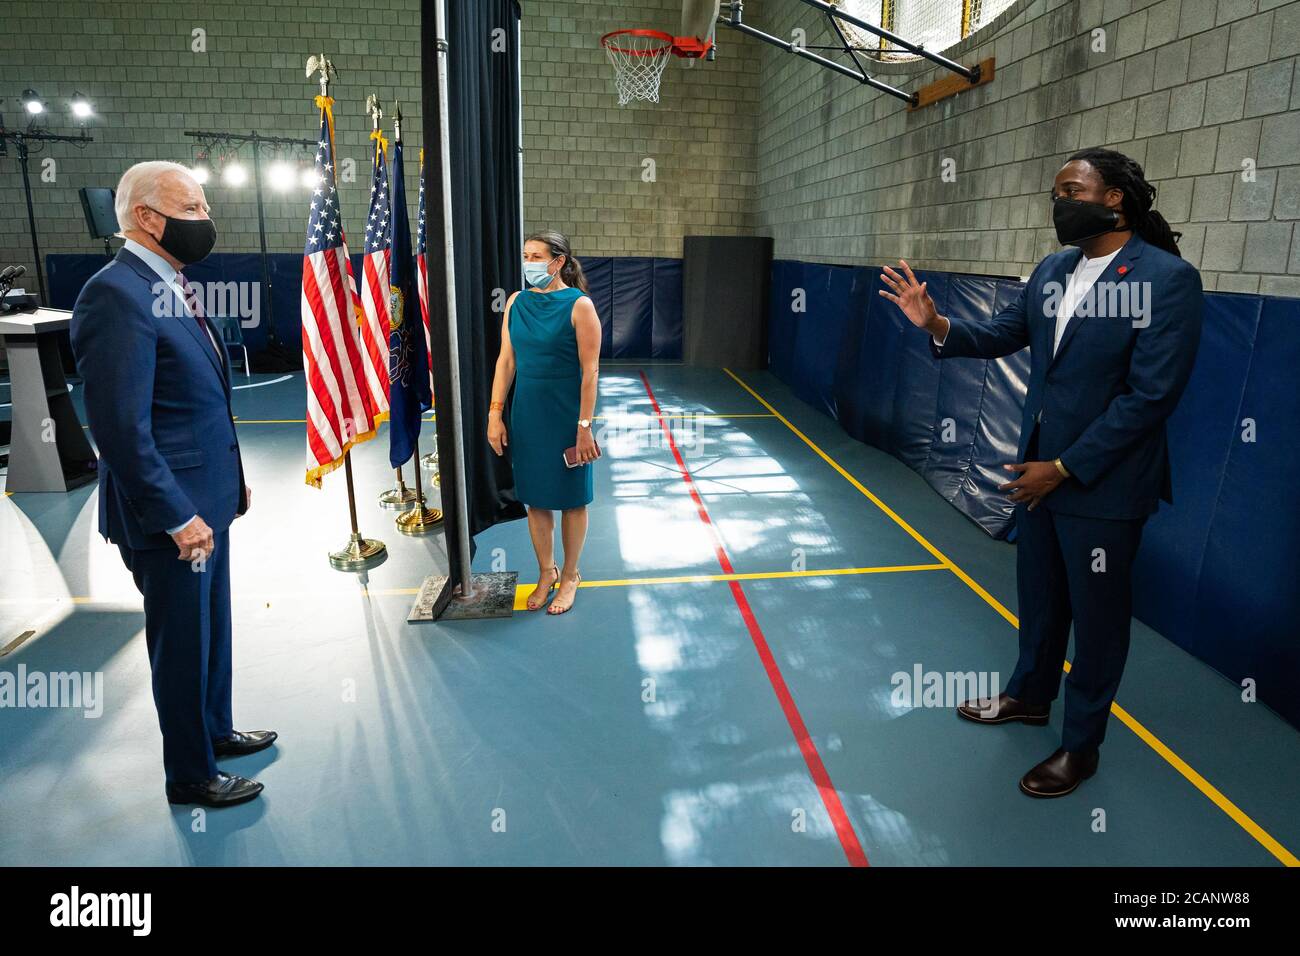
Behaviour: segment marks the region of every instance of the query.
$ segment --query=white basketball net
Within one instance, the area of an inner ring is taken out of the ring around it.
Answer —
[[[615,70],[615,82],[620,106],[635,100],[659,103],[659,87],[662,73],[672,54],[672,42],[658,37],[633,34],[620,34],[608,38],[604,45],[609,60]]]

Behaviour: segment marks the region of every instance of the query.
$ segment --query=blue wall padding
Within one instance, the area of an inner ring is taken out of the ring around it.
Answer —
[[[775,260],[772,264],[772,279],[769,312],[769,370],[783,381],[791,384],[796,366],[794,348],[795,322],[798,315],[791,306],[791,297],[799,284],[798,277],[801,273],[801,263]]]
[[[653,280],[652,350],[650,358],[681,361],[683,355],[684,331],[683,316],[682,260],[669,258],[655,258]]]
[[[1230,447],[1236,439],[1235,427],[1248,374],[1261,310],[1259,297],[1210,295],[1207,304],[1197,361],[1187,388],[1167,426],[1171,459],[1174,508],[1163,507],[1145,526],[1142,557],[1135,570],[1137,612],[1161,632],[1188,634],[1187,648],[1201,657],[1205,654],[1199,643],[1194,585],[1177,600],[1162,599],[1159,590],[1171,581],[1196,582],[1200,576],[1204,549],[1217,506]]]
[[[642,257],[588,257],[581,260],[591,288],[591,296],[603,323],[602,357],[620,359],[657,359],[680,360],[683,353],[681,259]],[[301,305],[302,255],[294,253],[276,253],[268,256],[276,331],[282,342],[294,350],[301,347],[300,309]],[[85,281],[107,262],[103,254],[55,254],[45,257],[52,308],[71,309]],[[254,253],[214,253],[202,262],[188,268],[185,275],[193,282],[261,281],[260,257]],[[243,328],[245,342],[252,353],[262,349],[268,340],[263,316],[259,326]],[[353,270],[358,282],[363,281],[362,256],[353,254]]]
[[[1192,379],[1168,426],[1174,499],[1148,521],[1134,575],[1136,616],[1235,682],[1254,679],[1259,699],[1300,728],[1300,509],[1296,489],[1300,451],[1293,429],[1300,418],[1300,300],[1296,299],[1207,293],[1202,340]],[[892,304],[878,296],[880,270],[778,260],[773,263],[769,326],[770,370],[803,399],[839,422],[849,434],[894,455],[918,472],[938,493],[996,538],[1011,532],[1013,509],[997,486],[1008,479],[1001,467],[1015,456],[1029,366],[1027,350],[995,361],[933,359],[926,340]],[[942,313],[985,322],[1018,295],[1022,284],[1010,279],[918,272]],[[792,293],[803,289],[809,309],[798,315],[791,310]],[[1244,419],[1255,420],[1255,441],[1245,441]]]

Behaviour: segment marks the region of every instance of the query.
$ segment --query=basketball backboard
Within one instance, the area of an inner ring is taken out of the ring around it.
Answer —
[[[716,25],[720,9],[720,0],[683,0],[683,8],[680,37],[694,40],[704,50],[714,42]],[[679,42],[679,46],[686,45]]]

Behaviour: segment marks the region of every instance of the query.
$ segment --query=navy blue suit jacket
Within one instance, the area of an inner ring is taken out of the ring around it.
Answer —
[[[227,529],[235,516],[247,509],[241,457],[230,406],[229,360],[222,345],[220,356],[181,300],[144,261],[125,249],[86,283],[76,301],[70,325],[71,344],[84,385],[87,422],[99,450],[99,530],[108,540],[135,549],[176,547],[166,529],[183,524],[196,513],[217,533]],[[219,345],[221,335],[204,320]]]
[[[935,356],[997,358],[1030,347],[1030,376],[1023,412],[1018,459],[1023,462],[1034,427],[1038,428],[1037,460],[1060,460],[1072,475],[1042,500],[1044,507],[1059,513],[1101,518],[1133,519],[1154,513],[1160,500],[1173,501],[1164,421],[1173,411],[1190,377],[1200,339],[1203,305],[1200,273],[1183,259],[1152,246],[1134,233],[1097,280],[1092,316],[1075,311],[1053,356],[1056,304],[1083,252],[1072,247],[1047,257],[1035,269],[1017,300],[986,322],[953,319],[943,347],[931,346]],[[1136,315],[1131,303],[1145,305],[1145,315]],[[1127,296],[1130,308],[1115,308]]]

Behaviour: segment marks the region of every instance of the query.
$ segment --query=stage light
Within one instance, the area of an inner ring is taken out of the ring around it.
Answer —
[[[268,168],[268,181],[272,188],[282,192],[290,190],[294,187],[296,178],[293,168],[286,162],[282,160],[277,160]]]
[[[222,178],[224,183],[229,186],[242,186],[247,182],[248,174],[246,167],[236,160],[231,162],[224,167],[222,171]]]
[[[38,115],[44,111],[44,105],[39,96],[33,89],[25,89],[22,93],[21,99],[28,112],[33,115]]]
[[[203,185],[210,181],[212,173],[212,166],[210,160],[210,153],[205,149],[199,149],[196,154],[194,161],[191,167],[191,173],[197,182],[201,185]]]
[[[78,91],[74,93],[71,102],[71,108],[74,116],[83,120],[93,116],[93,109],[88,99]]]
[[[300,180],[303,187],[310,190],[314,190],[321,182],[321,177],[314,167],[306,167],[301,171]]]

